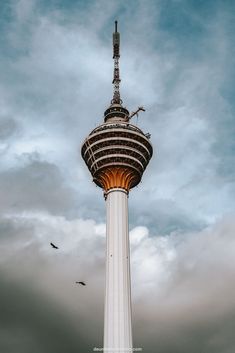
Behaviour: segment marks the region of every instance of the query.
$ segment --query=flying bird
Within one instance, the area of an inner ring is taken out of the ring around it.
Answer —
[[[58,249],[59,249],[57,246],[52,243],[49,244],[53,247],[51,248]]]
[[[78,281],[75,283],[80,284],[84,286],[86,286],[85,282],[81,281],[78,282]]]

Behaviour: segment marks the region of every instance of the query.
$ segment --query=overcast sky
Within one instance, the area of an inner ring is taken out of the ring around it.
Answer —
[[[81,144],[89,132],[103,121],[103,112],[109,106],[112,95],[112,35],[115,19],[119,21],[121,36],[121,95],[125,106],[132,111],[142,104],[147,111],[132,119],[145,133],[150,131],[154,154],[140,185],[131,192],[129,197],[134,347],[141,347],[145,353],[234,353],[235,349],[235,119],[235,68],[234,38],[235,26],[235,3],[231,0],[157,0],[153,1],[73,0],[5,0],[0,5],[0,283],[0,352],[5,353],[65,353],[92,352],[93,347],[102,347],[105,257],[105,204],[101,189],[95,186],[80,155]],[[75,280],[85,280],[87,287],[79,287],[75,285]],[[60,250],[52,250],[49,242],[57,244]]]

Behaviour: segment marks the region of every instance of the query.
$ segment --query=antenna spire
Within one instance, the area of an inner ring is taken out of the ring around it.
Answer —
[[[113,34],[113,53],[114,65],[114,69],[113,82],[112,80],[113,86],[113,98],[111,102],[111,104],[122,104],[122,99],[121,101],[120,94],[119,85],[121,81],[120,76],[119,68],[120,48],[120,34],[117,30],[117,27],[118,21],[115,21],[115,31]]]

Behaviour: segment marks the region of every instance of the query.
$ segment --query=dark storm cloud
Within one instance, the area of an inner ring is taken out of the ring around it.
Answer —
[[[11,331],[15,332],[16,344],[27,352],[31,349],[60,352],[67,345],[73,349],[89,351],[95,346],[102,347],[104,278],[104,225],[98,224],[91,220],[67,220],[62,217],[34,213],[30,215],[12,216],[0,220],[9,238],[5,238],[1,261],[2,288],[0,305],[4,305],[1,318],[4,328],[1,342],[7,353],[8,346],[14,353],[13,341],[8,340]],[[141,347],[148,352],[158,351],[183,353],[203,351],[210,353],[225,353],[230,352],[234,346],[233,329],[235,315],[234,288],[234,263],[233,259],[235,250],[234,233],[235,226],[232,217],[217,223],[213,228],[196,233],[178,234],[161,237],[151,233],[144,227],[133,228],[130,235],[132,247],[132,283],[134,326],[134,347]],[[84,280],[88,285],[84,288],[76,287],[74,282],[78,279]],[[48,243],[52,239],[60,248],[57,252]],[[12,241],[15,229],[15,242]],[[81,342],[85,345],[80,349]],[[59,332],[60,338],[56,339]]]
[[[10,137],[16,132],[17,128],[17,124],[12,118],[1,116],[0,119],[0,140],[4,140],[9,138]]]
[[[2,212],[30,210],[47,210],[48,212],[55,213],[69,212],[72,207],[75,203],[73,197],[73,191],[71,188],[67,187],[57,166],[51,163],[38,159],[37,154],[26,158],[27,162],[18,168],[14,168],[4,171],[0,175],[0,196],[1,194],[0,207]]]
[[[8,353],[16,352],[23,353],[39,353],[43,352],[48,353],[54,352],[63,353],[66,351],[70,353],[84,351],[88,347],[87,343],[79,332],[79,327],[76,327],[69,317],[56,303],[41,295],[27,283],[23,282],[19,282],[15,279],[9,278],[9,276],[1,272],[0,277],[1,282],[0,301],[0,309],[1,313],[0,324],[1,329],[0,338],[0,348],[1,352]],[[81,322],[84,319],[80,318]]]
[[[104,279],[102,275],[104,271],[104,259],[100,257],[99,251],[104,249],[104,236],[96,238],[94,221],[69,221],[63,218],[34,213],[30,215],[26,214],[19,217],[12,214],[0,220],[1,248],[1,271],[0,275],[1,287],[0,301],[1,317],[0,321],[1,329],[1,351],[8,352],[53,352],[73,352],[92,351],[94,345],[101,346],[102,328],[100,324],[103,318],[103,300]],[[83,288],[75,284],[75,280],[83,280],[87,283],[87,287]],[[50,241],[55,242],[60,248],[56,251],[51,248]],[[96,253],[88,257],[96,248]],[[13,332],[13,339],[9,339]],[[89,330],[90,335],[86,336]]]
[[[18,123],[12,118],[3,114],[4,115],[0,115],[0,153],[1,157],[8,153],[9,149],[13,142],[14,138],[17,138],[17,136],[20,132],[20,128]]]
[[[130,208],[130,223],[131,227],[142,225],[147,226],[152,232],[160,234],[169,234],[172,232],[186,232],[194,230],[198,230],[202,228],[206,225],[203,220],[193,216],[189,211],[189,213],[185,210],[180,208],[173,200],[165,199],[152,200],[151,196],[147,196],[141,200],[141,210],[137,207],[135,207],[136,203],[140,202],[136,194],[132,194],[129,202]]]

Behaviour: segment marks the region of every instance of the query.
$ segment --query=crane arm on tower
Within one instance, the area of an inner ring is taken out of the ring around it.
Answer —
[[[145,112],[145,111],[144,107],[138,107],[138,109],[130,114],[129,119],[129,120],[136,115],[138,116],[139,111],[141,111]]]

